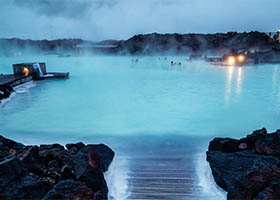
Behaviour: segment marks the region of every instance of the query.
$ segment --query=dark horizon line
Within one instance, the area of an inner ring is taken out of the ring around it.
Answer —
[[[249,31],[231,31],[225,32],[207,33],[196,33],[192,32],[186,33],[176,33],[178,32],[170,33],[157,33],[159,32],[142,33],[136,34],[132,36],[127,39],[106,39],[98,41],[88,40],[89,39],[75,38],[70,38],[72,37],[66,38],[48,39],[25,39],[17,37],[1,37],[0,40],[10,40],[15,39],[27,41],[27,40],[34,41],[47,41],[66,40],[80,40],[88,42],[93,42],[97,43],[105,41],[120,41],[129,40],[129,39],[139,35],[149,35],[153,34],[164,35],[172,35],[176,34],[181,35],[188,35],[192,34],[197,35],[211,35],[220,34],[239,33],[248,33],[252,32],[267,33],[276,33],[280,30],[276,31],[270,31],[264,32],[262,31],[253,30]]]

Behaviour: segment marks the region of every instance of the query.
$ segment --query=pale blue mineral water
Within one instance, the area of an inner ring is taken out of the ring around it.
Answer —
[[[12,64],[22,62],[46,62],[48,72],[70,72],[70,78],[65,80],[53,80],[33,82],[16,88],[16,94],[11,99],[0,106],[0,134],[26,144],[57,143],[66,143],[82,141],[86,143],[106,143],[116,152],[116,156],[106,176],[110,191],[111,198],[120,199],[225,199],[225,194],[216,187],[211,176],[211,171],[205,159],[205,154],[209,141],[214,137],[220,136],[224,137],[228,136],[238,138],[250,133],[254,130],[265,127],[271,132],[279,128],[280,106],[280,65],[266,65],[235,67],[214,66],[204,62],[188,62],[185,57],[160,57],[140,57],[138,62],[134,62],[137,57],[107,56],[79,57],[64,57],[46,56],[44,57],[13,57],[0,59],[0,73],[12,73]],[[170,61],[181,62],[181,66],[170,66]]]

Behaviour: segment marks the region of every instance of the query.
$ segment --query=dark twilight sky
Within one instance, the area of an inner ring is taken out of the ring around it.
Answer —
[[[4,38],[17,37],[25,39],[46,39],[69,38],[80,38],[97,41],[107,39],[127,39],[135,34],[156,32],[163,33],[210,33],[234,31],[248,31],[255,30],[268,32],[280,30],[280,0],[0,0],[0,38]]]

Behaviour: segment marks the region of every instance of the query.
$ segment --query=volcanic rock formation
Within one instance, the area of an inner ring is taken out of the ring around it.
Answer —
[[[72,144],[67,144],[65,149],[63,145],[58,144],[34,146],[26,146],[1,136],[0,137],[0,199],[42,199],[46,200],[53,199],[63,199],[67,200],[82,199],[96,200],[107,199],[108,188],[103,174],[108,168],[114,156],[114,152],[110,148],[103,144],[97,145],[86,145],[82,143]]]
[[[207,161],[209,162],[215,181],[220,187],[228,192],[227,197],[229,199],[241,199],[245,200],[254,199],[254,200],[261,199],[280,199],[280,134],[280,130],[269,134],[264,127],[263,129],[255,131],[246,137],[238,140],[229,138],[216,138],[210,142],[207,154]]]

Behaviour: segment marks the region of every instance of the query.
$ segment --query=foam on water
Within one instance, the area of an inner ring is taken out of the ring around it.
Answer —
[[[207,194],[212,194],[216,197],[213,198],[213,200],[215,199],[226,200],[226,195],[227,193],[219,187],[217,185],[214,180],[209,163],[206,160],[206,154],[204,153],[200,153],[202,154],[198,154],[199,160],[197,164],[197,176],[199,181],[199,185],[203,188],[203,192]]]
[[[29,89],[36,86],[36,83],[34,81],[30,81],[28,82],[18,86],[14,87],[15,93],[20,93],[18,94],[24,93],[29,91]]]
[[[15,95],[16,97],[16,94],[19,94],[27,92],[29,89],[30,88],[35,87],[33,86],[37,86],[36,85],[34,81],[30,81],[21,85],[19,85],[13,88],[14,90],[15,91],[11,93],[9,97],[9,98],[4,99],[0,101],[0,107],[4,106],[5,104],[6,103],[10,101]]]
[[[129,195],[127,179],[128,178],[127,174],[129,173],[128,165],[126,160],[122,159],[117,155],[116,154],[108,170],[105,174],[105,178],[109,189],[109,199],[120,200],[126,200]]]
[[[0,100],[0,107],[4,106],[5,103],[9,102],[12,98],[13,97],[17,94],[14,92],[12,92],[9,97],[2,100]]]

